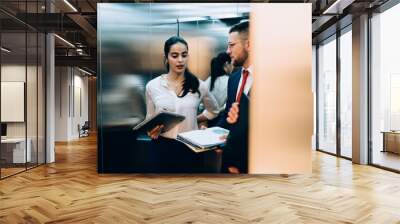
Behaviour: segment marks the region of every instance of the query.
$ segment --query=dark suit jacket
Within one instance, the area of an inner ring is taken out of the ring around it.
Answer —
[[[228,81],[228,87],[227,89],[228,93],[226,105],[225,109],[219,121],[216,126],[219,126],[230,130],[226,145],[223,150],[222,161],[222,171],[226,173],[229,166],[234,166],[238,168],[241,173],[247,173],[248,169],[248,107],[248,103],[244,103],[241,98],[241,103],[239,107],[239,119],[235,124],[231,125],[226,122],[227,116],[232,104],[236,101],[236,94],[238,89],[241,76],[241,68],[236,72],[231,74]]]

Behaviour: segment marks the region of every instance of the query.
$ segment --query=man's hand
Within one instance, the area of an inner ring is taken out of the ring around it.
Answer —
[[[239,104],[240,103],[237,102],[233,103],[228,113],[228,115],[227,119],[226,119],[229,124],[235,124],[237,122],[239,115]]]

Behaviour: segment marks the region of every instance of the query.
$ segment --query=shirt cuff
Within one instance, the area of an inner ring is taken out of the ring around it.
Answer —
[[[211,120],[215,118],[215,116],[216,118],[218,114],[212,113],[207,110],[205,110],[201,113],[209,120]]]

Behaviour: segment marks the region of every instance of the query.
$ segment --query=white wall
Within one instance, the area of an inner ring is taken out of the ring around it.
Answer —
[[[74,102],[71,101],[71,106],[74,106],[71,109],[71,130],[70,135],[74,138],[79,138],[78,127],[78,123],[81,127],[88,119],[88,76],[82,76],[80,72],[77,74],[77,70],[74,70],[74,74],[73,87],[73,92],[74,96],[71,96]]]
[[[78,128],[78,124],[83,125],[88,119],[88,77],[86,76],[76,68],[68,67],[56,67],[56,77],[55,108],[55,116],[56,124],[55,141],[67,141],[79,138]]]
[[[69,90],[70,78],[69,69],[66,67],[56,67],[55,70],[55,141],[68,141],[68,124],[69,110],[68,112],[69,104],[69,98],[68,94]]]

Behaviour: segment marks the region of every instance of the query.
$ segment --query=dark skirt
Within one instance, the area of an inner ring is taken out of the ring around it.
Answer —
[[[202,153],[198,154],[194,152],[184,144],[174,139],[164,138],[166,137],[159,136],[159,138],[155,140],[152,140],[151,147],[155,169],[154,171],[158,173],[196,173],[203,172],[203,158]]]

